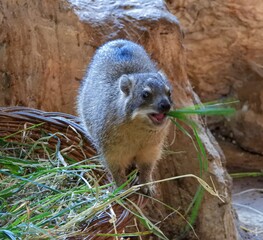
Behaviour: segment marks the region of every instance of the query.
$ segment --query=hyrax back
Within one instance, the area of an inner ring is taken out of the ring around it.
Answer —
[[[139,177],[140,183],[151,182],[151,175],[155,162],[161,157],[164,141],[167,134],[168,126],[168,121],[165,114],[170,110],[172,103],[170,96],[171,90],[169,83],[165,76],[157,70],[155,65],[141,46],[130,41],[124,40],[116,40],[107,43],[97,50],[90,64],[88,69],[78,96],[78,111],[81,119],[94,145],[102,156],[104,165],[110,170],[117,186],[121,185],[126,180],[125,171],[131,164],[136,164],[139,170]],[[145,192],[149,191],[148,187],[144,187]]]

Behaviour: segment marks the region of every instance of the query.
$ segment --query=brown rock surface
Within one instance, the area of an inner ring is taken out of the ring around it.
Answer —
[[[110,39],[119,38],[127,38],[143,44],[171,80],[174,88],[174,99],[178,107],[185,105],[192,104],[194,100],[194,94],[186,76],[184,52],[180,30],[175,17],[168,12],[161,1],[109,1],[70,1],[72,5],[62,0],[33,1],[27,0],[1,0],[0,5],[0,20],[2,27],[0,35],[0,85],[2,89],[0,101],[0,105],[23,105],[48,110],[73,113],[79,80],[83,75],[87,64],[93,55],[95,48]],[[217,188],[226,201],[224,205],[217,199],[206,192],[197,221],[196,231],[200,239],[238,239],[231,210],[230,197],[230,184],[229,177],[221,161],[223,157],[209,131],[204,131],[201,137],[209,155],[209,169],[204,178],[209,182],[211,176]],[[170,144],[170,149],[174,151],[184,151],[186,153],[171,155],[159,163],[158,178],[164,178],[188,173],[199,174],[199,168],[195,150],[190,139],[181,133],[177,133],[177,140],[173,143],[174,133],[171,131]],[[184,211],[192,200],[197,187],[196,181],[188,179],[160,184],[161,199],[172,206]],[[169,239],[175,238],[184,225],[177,216],[171,215],[163,228]],[[163,210],[161,214],[165,217],[167,213]]]
[[[213,1],[207,0],[187,0],[183,1],[167,0],[168,7],[179,19],[185,34],[185,39],[184,43],[187,50],[187,73],[197,92],[203,101],[212,100],[224,97],[234,97],[240,100],[240,106],[239,111],[235,118],[230,122],[231,129],[237,142],[242,148],[255,153],[263,154],[263,56],[263,47],[262,43],[263,35],[263,1],[259,0],[248,1],[244,0],[237,1],[233,0],[228,0],[224,1],[218,0]]]
[[[231,173],[252,172],[258,172],[263,170],[262,164],[263,160],[263,156],[258,154],[253,154],[249,152],[245,151],[242,150],[237,144],[233,144],[233,143],[226,140],[221,140],[219,139],[217,140],[220,146],[224,151],[225,156],[227,157],[226,166],[229,172]]]
[[[63,1],[28,1],[24,0],[20,1],[0,1],[0,21],[1,25],[0,40],[0,73],[1,79],[0,83],[1,91],[0,105],[22,105],[50,111],[61,111],[69,113],[74,112],[75,104],[74,97],[87,63],[94,50],[92,46],[85,41],[89,38],[86,31],[76,16]]]

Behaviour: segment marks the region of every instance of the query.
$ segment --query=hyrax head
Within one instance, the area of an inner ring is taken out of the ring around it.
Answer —
[[[137,119],[141,119],[145,123],[151,127],[160,127],[165,125],[167,121],[166,113],[168,113],[172,106],[171,93],[171,87],[167,79],[163,74],[158,72],[159,73],[140,73],[124,75],[120,77],[119,81],[119,85],[121,93],[122,94],[125,106],[125,112],[132,120]]]

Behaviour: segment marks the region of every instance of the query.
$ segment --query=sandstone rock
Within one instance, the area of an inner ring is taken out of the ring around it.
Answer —
[[[12,1],[0,1],[0,21],[1,25],[0,42],[0,74],[1,78],[0,85],[2,90],[1,93],[0,105],[22,105],[50,111],[63,111],[69,113],[74,112],[75,106],[75,102],[74,97],[80,81],[85,71],[86,65],[95,48],[85,41],[89,38],[84,27],[79,21],[77,17],[63,1],[41,1],[33,2],[24,0],[20,1]]]
[[[0,20],[2,27],[0,38],[0,56],[1,86],[3,90],[0,100],[2,105],[15,105],[20,104],[41,109],[74,113],[75,99],[80,80],[83,76],[87,65],[97,47],[108,40],[118,38],[126,38],[138,42],[143,45],[169,77],[174,88],[173,98],[178,107],[192,104],[197,100],[186,75],[184,51],[181,32],[176,18],[168,12],[161,1],[105,1],[99,0],[95,1],[73,0],[67,2],[63,0],[32,1],[28,0],[2,0],[0,4]],[[223,157],[209,131],[203,130],[202,139],[209,155],[209,169],[204,178],[209,182],[211,176],[217,188],[226,201],[223,205],[218,199],[206,193],[198,216],[196,231],[200,239],[238,239],[231,210],[230,186],[231,184],[222,162]],[[164,178],[188,173],[199,174],[199,168],[195,150],[190,139],[180,132],[176,132],[176,141],[173,141],[175,132],[171,131],[169,142],[171,151],[184,151],[185,153],[170,155],[159,163],[157,177]],[[191,202],[198,186],[195,180],[188,179],[160,184],[161,200],[174,207],[185,211]],[[169,239],[176,238],[185,224],[177,216],[171,215],[163,228]],[[161,215],[166,216],[165,210],[161,210]]]
[[[224,148],[224,153],[227,157],[226,165],[228,170],[232,173],[249,172],[256,172],[263,169],[262,168],[263,156],[262,156],[258,154],[252,154],[248,152],[244,151],[241,150],[238,145],[232,143],[227,141],[219,140],[218,141],[219,143],[222,148],[223,150]]]
[[[238,144],[243,148],[249,151],[256,153],[263,154],[263,135],[263,113],[262,109],[263,103],[263,47],[261,43],[263,38],[263,3],[261,0],[245,1],[246,0],[236,1],[231,0],[223,1],[217,0],[213,1],[207,0],[198,1],[194,0],[179,1],[167,0],[169,8],[179,19],[185,34],[185,39],[184,43],[187,50],[187,73],[197,92],[203,101],[218,99],[224,97],[234,97],[240,100],[240,105],[238,114],[231,122],[230,127]]]

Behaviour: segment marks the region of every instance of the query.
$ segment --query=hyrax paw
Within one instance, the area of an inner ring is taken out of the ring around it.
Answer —
[[[146,185],[141,187],[140,191],[144,194],[149,196],[153,196],[156,192],[156,189],[154,185],[152,184],[150,185]]]

